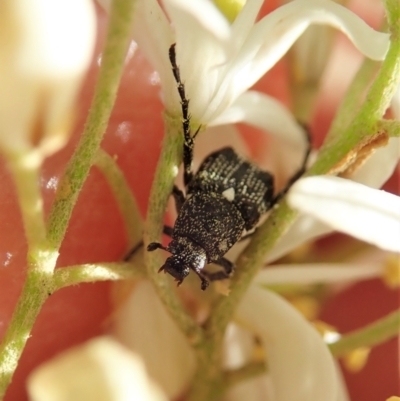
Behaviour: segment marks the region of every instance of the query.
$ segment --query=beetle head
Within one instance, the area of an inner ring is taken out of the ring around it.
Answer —
[[[166,259],[165,263],[159,270],[159,272],[164,271],[164,272],[169,274],[174,277],[177,282],[179,286],[187,276],[189,273],[189,269],[190,268],[185,265],[185,261],[175,255],[174,255]]]

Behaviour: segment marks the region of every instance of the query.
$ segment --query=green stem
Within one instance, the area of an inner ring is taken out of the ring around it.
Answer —
[[[373,347],[399,335],[400,331],[400,310],[396,310],[383,318],[361,329],[346,335],[336,342],[328,346],[334,356],[339,357],[344,355],[360,347]]]
[[[289,227],[297,214],[288,207],[286,203],[282,203],[277,209],[273,210],[266,222],[259,228],[249,244],[237,260],[235,274],[232,279],[231,286],[232,289],[228,297],[220,298],[215,306],[214,311],[210,319],[207,323],[207,327],[214,332],[223,333],[227,325],[232,318],[234,311],[257,273],[262,266],[265,256],[275,245],[278,240]]]
[[[72,266],[57,268],[54,273],[54,291],[73,285],[84,283],[88,283],[100,281],[109,281],[126,280],[145,277],[144,272],[138,269],[133,269],[131,263],[99,263],[97,264],[88,264]]]
[[[162,230],[167,201],[170,196],[175,178],[182,158],[183,138],[181,123],[180,119],[175,119],[165,116],[166,134],[163,143],[161,154],[157,167],[151,191],[148,212],[145,226],[144,241],[146,248],[149,243],[160,239]],[[145,259],[148,276],[151,280],[159,296],[167,310],[182,331],[186,336],[191,344],[195,345],[201,342],[203,337],[202,330],[184,309],[176,294],[172,289],[165,275],[157,273],[163,262],[162,255],[158,252],[145,252]]]
[[[141,239],[143,231],[142,221],[138,206],[123,173],[119,168],[114,158],[100,148],[96,155],[94,162],[105,177],[112,191],[114,197],[117,203],[124,222],[127,233],[129,249],[133,248]]]
[[[59,249],[64,236],[79,193],[87,177],[104,134],[114,104],[124,65],[124,61],[130,38],[132,26],[134,0],[113,0],[111,8],[109,27],[98,80],[96,85],[94,97],[81,139],[74,154],[66,167],[66,171],[60,182],[50,214],[48,224],[48,239],[54,249]]]
[[[228,388],[232,387],[239,383],[243,382],[243,381],[251,379],[266,373],[267,369],[266,363],[264,362],[256,362],[250,363],[238,369],[233,370],[224,372],[224,376],[225,386]]]
[[[43,258],[47,260],[46,232],[43,208],[43,201],[40,189],[39,171],[42,160],[41,155],[35,149],[30,151],[15,155],[9,155],[7,161],[13,176],[17,192],[17,196],[20,206],[21,213],[28,245],[28,260],[39,268],[54,268],[54,266],[42,265]]]
[[[330,127],[329,132],[325,139],[325,144],[336,138],[343,133],[344,129],[349,126],[362,103],[366,90],[376,74],[379,68],[379,63],[369,59],[366,59],[357,72],[352,82],[349,86],[343,99],[337,111],[337,113]]]
[[[27,341],[38,314],[44,302],[53,291],[52,283],[52,274],[38,270],[28,269],[27,277],[23,288],[22,293],[15,310],[10,324],[0,347],[0,398],[2,400],[11,381],[12,377]]]

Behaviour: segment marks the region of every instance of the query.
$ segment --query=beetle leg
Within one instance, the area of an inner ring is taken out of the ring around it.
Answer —
[[[172,237],[173,231],[173,227],[172,227],[165,225],[164,224],[163,230],[163,234],[164,234],[170,237],[171,239]]]
[[[172,195],[174,199],[174,200],[177,213],[179,214],[180,210],[182,206],[185,201],[185,197],[183,192],[175,185],[173,186]]]
[[[223,257],[222,256],[219,260],[212,262],[214,263],[222,267],[223,267],[224,271],[227,275],[230,275],[234,269],[235,267],[234,263]]]
[[[129,261],[134,254],[143,246],[143,242],[142,239],[139,243],[129,250],[127,254],[124,256],[123,261],[125,262]]]
[[[161,243],[155,242],[151,242],[153,243],[149,243],[149,245],[147,247],[147,251],[151,252],[157,249],[162,249],[166,251],[168,251],[167,247],[164,247]]]
[[[192,268],[191,266],[191,269],[197,274],[201,281],[201,288],[203,291],[206,290],[209,285],[209,281],[203,276],[208,276],[207,272],[203,271],[201,271],[201,269]]]
[[[269,207],[269,210],[284,197],[289,190],[292,185],[303,175],[306,170],[308,161],[312,148],[311,140],[311,136],[309,130],[307,126],[303,125],[304,130],[307,142],[307,146],[306,151],[304,155],[302,165],[293,175],[288,181],[285,187],[279,192],[275,195]]]

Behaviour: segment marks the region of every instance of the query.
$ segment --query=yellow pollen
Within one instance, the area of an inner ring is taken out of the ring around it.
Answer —
[[[228,20],[228,21],[232,23],[240,12],[246,3],[246,0],[214,0],[215,4],[222,13]]]
[[[367,347],[362,347],[355,349],[343,357],[343,362],[348,371],[355,373],[358,372],[366,365],[371,349]]]
[[[313,298],[309,296],[298,296],[291,299],[290,300],[290,301],[295,308],[308,320],[315,320],[318,315],[320,308],[318,301]]]
[[[392,396],[390,397],[385,401],[400,401],[400,397],[396,396]]]
[[[389,288],[394,289],[400,287],[400,254],[389,254],[386,261],[384,268],[383,281]]]

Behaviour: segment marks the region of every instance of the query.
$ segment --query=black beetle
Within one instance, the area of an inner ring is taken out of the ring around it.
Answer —
[[[227,147],[212,153],[203,161],[196,174],[192,173],[191,166],[193,157],[194,139],[200,127],[192,137],[190,130],[190,117],[188,109],[189,102],[186,97],[185,90],[176,61],[175,43],[169,49],[169,56],[181,100],[183,121],[184,146],[183,150],[184,182],[187,196],[174,185],[172,194],[174,198],[178,214],[174,227],[164,227],[164,233],[173,238],[166,248],[161,243],[153,242],[148,245],[147,250],[164,249],[172,254],[159,270],[171,274],[180,285],[192,269],[201,278],[201,289],[206,290],[210,281],[228,278],[233,270],[234,264],[223,257],[231,247],[255,228],[261,216],[280,200],[294,182],[304,173],[310,151],[310,141],[308,136],[308,147],[301,168],[292,176],[283,190],[274,196],[274,180],[272,175],[240,157],[232,148]],[[222,266],[223,270],[213,273],[206,272],[205,267],[209,262]]]

